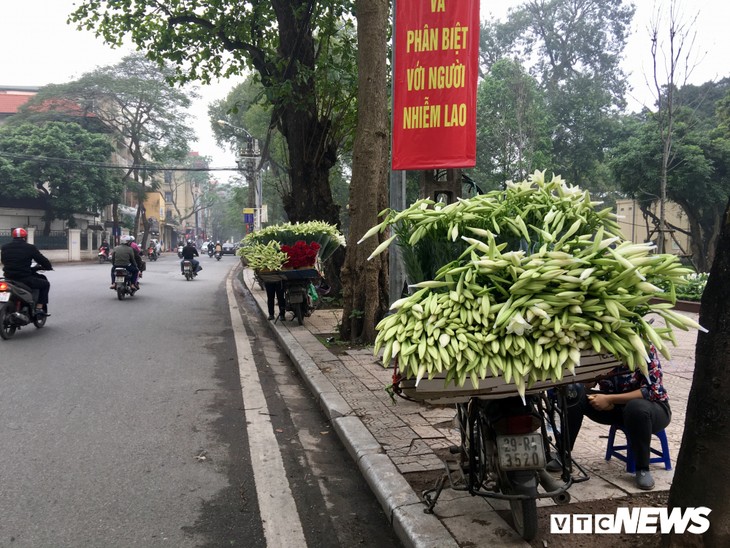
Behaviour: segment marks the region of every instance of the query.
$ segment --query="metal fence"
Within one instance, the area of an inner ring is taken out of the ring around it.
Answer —
[[[48,236],[43,235],[42,233],[36,232],[34,238],[36,247],[41,250],[51,250],[68,249],[68,234],[64,231],[51,231]]]
[[[1,246],[12,241],[11,230],[0,230],[0,246]]]
[[[80,249],[83,250],[88,250],[89,248],[88,244],[89,242],[88,233],[86,230],[82,230],[80,234]]]

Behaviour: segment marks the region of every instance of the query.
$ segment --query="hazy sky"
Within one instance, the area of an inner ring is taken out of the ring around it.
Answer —
[[[23,86],[38,86],[69,81],[99,66],[116,64],[126,52],[111,49],[88,32],[79,32],[64,22],[78,0],[0,0],[3,15],[0,36],[0,85]],[[725,0],[704,0],[699,3],[679,2],[681,13],[693,16],[699,12],[696,27],[698,31],[697,40],[693,49],[700,59],[691,79],[691,83],[700,83],[730,75],[730,64],[727,60],[730,52],[730,34],[726,27],[730,17],[730,3]],[[651,71],[651,57],[647,26],[657,9],[653,0],[639,0],[632,35],[629,41],[624,68],[631,73],[630,83],[634,88],[632,107],[637,108],[641,103],[652,102],[643,74]],[[207,106],[210,101],[223,98],[239,80],[232,80],[198,88],[202,96],[191,111],[196,120],[194,126],[200,139],[192,148],[204,155],[211,156],[215,167],[235,166],[234,154],[216,147],[207,120]],[[481,19],[492,16],[503,20],[508,8],[522,3],[514,0],[481,0]]]

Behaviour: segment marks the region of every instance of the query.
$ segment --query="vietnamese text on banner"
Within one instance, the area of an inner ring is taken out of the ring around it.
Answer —
[[[479,0],[429,0],[409,1],[401,0],[396,3],[393,132],[392,168],[396,170],[471,167],[476,164],[476,98],[479,40]]]

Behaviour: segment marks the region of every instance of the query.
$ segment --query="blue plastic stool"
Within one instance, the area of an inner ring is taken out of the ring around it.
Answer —
[[[626,463],[626,471],[630,473],[635,473],[636,469],[636,465],[632,448],[624,430],[622,427],[614,425],[610,428],[606,453],[605,460],[609,461],[611,457],[615,457],[620,460]],[[672,469],[667,438],[665,430],[662,430],[654,435],[658,438],[661,444],[661,451],[651,447],[649,451],[657,457],[650,457],[650,463],[664,463],[665,469],[670,470]],[[617,430],[622,432],[626,440],[626,445],[615,445],[614,443]]]

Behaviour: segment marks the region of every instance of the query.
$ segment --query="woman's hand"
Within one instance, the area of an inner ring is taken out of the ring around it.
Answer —
[[[588,396],[588,400],[591,406],[595,409],[601,411],[608,411],[614,408],[614,404],[611,400],[611,396],[607,394],[593,394]]]

